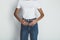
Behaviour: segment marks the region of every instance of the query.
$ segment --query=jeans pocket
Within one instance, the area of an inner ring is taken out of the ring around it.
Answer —
[[[32,28],[32,30],[37,31],[38,31],[38,23],[36,23]]]

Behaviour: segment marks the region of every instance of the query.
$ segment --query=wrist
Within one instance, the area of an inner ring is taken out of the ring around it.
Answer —
[[[20,22],[24,19],[20,18]]]
[[[36,17],[36,22],[38,22],[38,19]]]

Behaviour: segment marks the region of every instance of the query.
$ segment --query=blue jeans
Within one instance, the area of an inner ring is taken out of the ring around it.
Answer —
[[[38,24],[37,23],[32,27],[28,26],[30,25],[24,26],[26,25],[21,24],[21,29],[20,36],[20,40],[28,40],[28,35],[30,32],[30,39],[33,40],[37,40],[38,32]],[[33,22],[31,20],[27,19],[25,19],[26,21],[30,23],[31,22]]]

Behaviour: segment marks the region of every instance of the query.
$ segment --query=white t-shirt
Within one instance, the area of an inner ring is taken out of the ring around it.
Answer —
[[[39,7],[40,9],[40,2],[38,1],[19,1],[17,7],[17,8],[21,8],[23,12],[23,16],[22,14],[23,18],[27,19],[31,19],[36,18],[37,14],[36,11]]]

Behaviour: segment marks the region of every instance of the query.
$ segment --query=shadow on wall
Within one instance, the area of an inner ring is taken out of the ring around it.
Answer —
[[[16,2],[14,5],[14,3],[11,5],[10,6],[9,10],[10,8],[9,13],[9,19],[8,17],[10,25],[12,28],[13,32],[11,38],[12,36],[12,40],[20,40],[20,33],[21,23],[15,18],[14,14],[16,7]],[[22,16],[21,12],[19,12],[19,17],[22,17],[21,14]],[[23,10],[19,10],[21,11]]]

